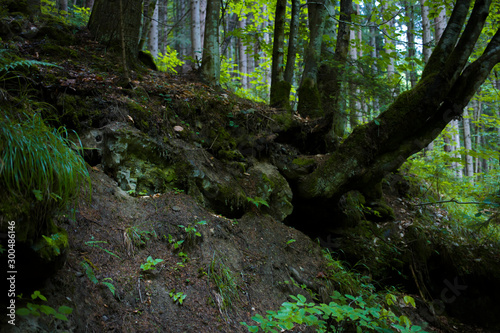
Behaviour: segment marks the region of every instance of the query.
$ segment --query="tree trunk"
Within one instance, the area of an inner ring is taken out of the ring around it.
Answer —
[[[420,0],[421,5],[422,25],[422,32],[423,52],[422,50],[423,56],[423,61],[426,65],[431,55],[431,45],[430,47],[431,39],[431,33],[429,15],[429,7],[425,3],[426,0]],[[434,147],[433,141],[426,147],[426,151],[432,151]]]
[[[369,188],[380,182],[386,173],[394,171],[401,166],[408,157],[422,149],[438,136],[448,123],[462,114],[464,108],[494,67],[500,60],[500,31],[497,31],[480,57],[469,65],[468,60],[480,35],[489,11],[491,0],[476,0],[464,31],[461,32],[469,14],[470,0],[457,0],[449,23],[423,71],[421,79],[414,88],[399,95],[390,107],[374,120],[362,126],[357,127],[338,149],[322,164],[317,167],[314,172],[302,178],[298,185],[298,195],[304,199],[311,198],[338,198],[349,190]]]
[[[107,45],[112,49],[116,51],[122,51],[122,44],[120,28],[120,13],[119,6],[114,2],[106,0],[96,0],[89,20],[88,27],[93,36],[100,42]],[[137,63],[139,40],[140,36],[142,9],[142,0],[122,0],[123,14],[123,41],[125,54],[128,65],[132,66]]]
[[[287,0],[277,0],[275,15],[274,40],[273,43],[272,64],[271,75],[270,100],[270,105],[274,107],[287,108],[289,101],[290,84],[284,80],[284,43],[285,37],[284,33],[286,12],[286,8]]]
[[[154,13],[156,9],[157,0],[145,0],[144,2],[143,19],[141,38],[139,42],[139,50],[143,50],[149,35],[152,26]]]
[[[354,12],[353,9],[352,0],[341,0],[340,5],[340,12],[337,37],[336,41],[335,52],[332,60],[333,66],[322,64],[319,71],[318,80],[318,85],[321,95],[323,109],[326,115],[325,120],[329,128],[328,137],[324,140],[331,144],[335,145],[344,134],[347,120],[347,116],[341,110],[340,103],[340,99],[342,84],[344,80],[350,41],[350,28],[351,16]]]
[[[305,54],[304,60],[305,64],[301,83],[298,90],[299,102],[297,110],[301,116],[318,117],[323,115],[320,95],[318,91],[318,66],[320,59],[326,12],[324,7],[325,5],[325,0],[308,0],[308,7],[310,38]]]
[[[202,50],[201,27],[201,21],[200,0],[191,0],[191,37],[192,53],[191,55],[193,59],[195,59],[193,66],[196,70],[198,68],[198,64],[200,63],[202,55]]]
[[[460,149],[461,147],[460,138],[459,123],[458,119],[455,119],[450,122],[451,127],[453,147],[452,150],[453,153],[452,156],[455,159],[461,159]],[[462,166],[461,162],[456,161],[452,161],[452,168],[455,172],[457,178],[463,178]]]
[[[248,78],[247,74],[249,73],[248,68],[248,59],[247,48],[242,38],[238,38],[239,62],[239,68],[241,80],[241,86],[244,90],[249,88],[248,82]],[[244,30],[246,27],[247,18],[239,18],[238,25],[240,29]]]
[[[94,4],[94,0],[85,0],[85,7],[88,8],[92,9]]]
[[[406,16],[409,20],[407,27],[407,42],[408,40],[407,49],[407,53],[410,60],[410,70],[409,72],[410,86],[413,89],[417,81],[417,77],[415,69],[415,63],[413,59],[416,53],[415,51],[414,30],[414,5],[407,1],[405,1],[405,6]]]
[[[299,27],[300,17],[300,0],[292,0],[291,20],[290,25],[289,39],[287,58],[285,71],[284,76],[284,80],[290,84],[290,86],[293,85],[293,81],[294,71],[296,59],[298,38]],[[290,92],[289,90],[288,96]]]
[[[154,0],[154,10],[152,18],[151,23],[149,34],[148,44],[148,48],[152,56],[155,58],[158,56],[158,34],[159,34],[158,30],[159,8],[158,4]],[[151,5],[153,5],[153,1],[152,0]]]
[[[472,150],[471,132],[470,127],[470,121],[468,107],[465,107],[463,114],[463,123],[464,133],[463,131],[464,139],[464,147],[466,150],[466,155],[465,157],[466,163],[465,167],[466,175],[472,183],[474,174],[473,169],[473,157],[469,154]],[[476,105],[476,101],[472,100],[470,104],[472,106]]]
[[[220,61],[219,38],[219,21],[221,0],[208,0],[207,3],[204,41],[203,54],[201,70],[201,74],[204,80],[210,84],[215,86],[219,86],[220,74]]]

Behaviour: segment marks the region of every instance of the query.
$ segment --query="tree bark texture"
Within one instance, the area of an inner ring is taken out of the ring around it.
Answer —
[[[303,116],[318,117],[323,115],[323,113],[320,96],[318,90],[318,66],[320,59],[326,11],[324,5],[325,0],[308,0],[308,7],[310,38],[309,43],[306,49],[304,60],[305,64],[301,83],[298,90],[299,102],[297,111]]]
[[[477,0],[465,28],[461,34],[469,12],[470,0],[457,0],[448,24],[438,44],[432,54],[420,80],[414,88],[399,95],[393,104],[373,121],[357,127],[338,149],[321,165],[312,173],[300,180],[298,185],[299,195],[304,198],[338,198],[349,190],[368,188],[379,182],[386,173],[394,171],[401,166],[408,157],[422,149],[438,136],[447,124],[461,115],[464,108],[494,67],[500,60],[500,32],[497,31],[480,57],[467,66],[467,62],[479,37],[489,12],[491,0]]]
[[[220,84],[220,61],[219,38],[219,21],[221,0],[208,0],[207,3],[205,27],[204,44],[201,71],[203,79],[207,81],[209,84],[217,86]]]
[[[289,100],[290,85],[284,80],[284,42],[285,38],[284,34],[287,0],[277,0],[275,15],[275,21],[274,34],[272,58],[271,78],[270,97],[270,105],[276,107],[287,107]]]

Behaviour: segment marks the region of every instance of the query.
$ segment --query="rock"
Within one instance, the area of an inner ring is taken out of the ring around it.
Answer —
[[[292,202],[292,192],[289,184],[274,165],[267,163],[257,163],[247,171],[251,176],[251,182],[255,183],[256,189],[256,197],[264,200],[268,203],[269,207],[263,206],[260,210],[270,215],[279,221],[283,221],[287,216],[291,214],[293,210]]]

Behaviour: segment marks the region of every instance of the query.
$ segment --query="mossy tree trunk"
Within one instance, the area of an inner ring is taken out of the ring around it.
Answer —
[[[386,173],[394,171],[401,166],[408,157],[421,150],[437,137],[448,123],[462,114],[464,108],[496,64],[500,62],[500,30],[495,34],[481,56],[471,64],[467,65],[468,60],[475,46],[489,12],[491,0],[477,0],[465,28],[462,33],[470,8],[470,0],[457,0],[447,27],[424,69],[421,79],[414,88],[399,95],[393,104],[384,112],[374,120],[362,126],[358,126],[339,148],[331,155],[327,161],[299,182],[297,194],[304,198],[338,198],[349,190],[366,188],[378,183]]]
[[[287,107],[289,100],[289,85],[284,80],[284,43],[285,35],[284,35],[286,7],[287,1],[285,0],[278,0],[276,5],[274,35],[273,46],[270,93],[270,105],[276,107]]]
[[[319,72],[318,84],[322,102],[323,110],[327,116],[325,119],[331,127],[327,141],[337,141],[337,137],[342,137],[345,133],[345,128],[347,116],[342,111],[340,105],[341,86],[344,79],[350,40],[350,29],[351,15],[354,14],[352,0],[341,0],[340,5],[340,13],[335,52],[330,63],[325,63],[321,65]]]
[[[323,112],[321,102],[320,95],[318,91],[317,81],[318,67],[320,60],[322,42],[325,23],[326,12],[325,7],[325,0],[308,0],[308,7],[310,38],[306,51],[304,60],[305,64],[303,74],[302,81],[298,90],[299,103],[297,111],[303,116],[318,117],[322,116]]]
[[[219,20],[221,4],[221,0],[208,0],[207,3],[204,40],[202,64],[201,69],[202,76],[209,84],[216,86],[220,86],[220,60],[219,37]]]
[[[143,0],[122,0],[123,13],[120,16],[120,7],[118,1],[100,0],[95,0],[92,12],[89,20],[88,27],[95,38],[100,42],[109,46],[109,47],[118,51],[122,51],[122,46],[120,22],[123,22],[123,33],[125,49],[124,49],[129,67],[133,67],[137,62],[139,49],[139,43],[141,27],[141,23]]]

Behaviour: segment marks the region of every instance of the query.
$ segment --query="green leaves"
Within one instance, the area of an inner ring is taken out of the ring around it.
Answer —
[[[73,308],[66,306],[59,306],[57,310],[50,306],[42,304],[27,303],[26,308],[19,308],[16,310],[16,314],[22,316],[26,316],[30,315],[33,316],[38,317],[42,314],[48,315],[60,320],[65,321],[69,320],[66,315],[72,314]],[[47,298],[44,296],[37,290],[31,295],[31,299],[34,300],[39,299],[43,301],[47,301]]]
[[[141,264],[140,268],[142,269],[140,270],[146,271],[154,269],[157,264],[164,261],[163,259],[153,259],[150,255],[147,259],[146,263]]]

